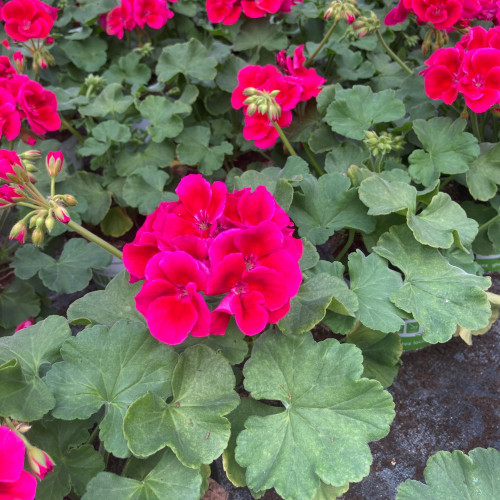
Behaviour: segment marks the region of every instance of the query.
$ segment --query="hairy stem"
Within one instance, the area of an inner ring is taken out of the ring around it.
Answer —
[[[392,50],[385,41],[379,31],[380,30],[376,30],[375,32],[378,39],[390,57],[402,67],[408,74],[413,75],[414,73]]]
[[[292,156],[298,156],[297,154],[288,140],[285,135],[283,131],[276,121],[272,120],[271,121],[271,122],[278,133],[284,144],[286,148]]]
[[[123,260],[123,256],[122,252],[104,240],[86,229],[72,220],[70,220],[67,224],[68,227],[82,236],[88,240],[95,243],[103,248],[113,255]]]
[[[338,20],[336,20],[331,27],[318,46],[314,52],[306,61],[304,65],[306,67],[308,67],[324,46],[326,44],[333,33],[338,23]]]

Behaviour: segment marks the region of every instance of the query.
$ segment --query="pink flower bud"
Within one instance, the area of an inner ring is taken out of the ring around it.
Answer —
[[[52,460],[48,454],[41,450],[33,446],[28,448],[28,462],[33,472],[39,479],[43,479],[48,473],[52,472],[54,464]]]
[[[53,208],[53,212],[56,218],[61,222],[65,224],[66,224],[70,221],[70,217],[67,211],[63,208],[58,205],[57,206]]]
[[[12,57],[13,61],[14,59],[14,64],[16,68],[19,73],[22,73],[24,66],[24,55],[19,51],[15,51]]]
[[[10,48],[10,44],[8,40],[9,39],[4,39],[1,43],[8,51]]]
[[[60,150],[56,152],[48,152],[46,159],[46,167],[48,172],[51,177],[55,177],[61,171],[64,159],[63,154]]]
[[[36,139],[32,137],[28,137],[23,141],[27,144],[31,146],[35,145],[37,141],[36,140]]]
[[[26,320],[22,322],[16,327],[15,332],[17,332],[23,329],[31,326],[35,324],[35,321],[33,317],[31,317]]]
[[[47,37],[44,42],[45,45],[52,45],[54,42],[54,38],[52,37]]]
[[[25,242],[27,234],[27,230],[25,224],[21,221],[20,221],[15,224],[11,230],[9,237],[10,240],[14,239],[18,241],[22,244]]]

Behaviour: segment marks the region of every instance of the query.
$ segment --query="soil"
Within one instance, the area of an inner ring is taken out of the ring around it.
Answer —
[[[500,321],[487,334],[473,338],[473,345],[469,346],[457,337],[445,344],[439,344],[404,353],[402,357],[403,364],[393,385],[388,389],[394,398],[396,414],[389,433],[384,439],[370,444],[373,456],[373,462],[370,474],[359,483],[353,483],[341,500],[392,500],[396,498],[397,486],[407,479],[423,480],[423,471],[429,457],[440,450],[450,451],[458,449],[466,453],[477,447],[493,447],[500,450]],[[251,496],[247,488],[235,488],[226,478],[219,460],[214,468],[214,477],[228,491],[228,500],[251,500]],[[493,281],[492,291],[500,294],[500,274],[491,274]],[[264,495],[263,500],[279,500],[279,496],[272,489]]]

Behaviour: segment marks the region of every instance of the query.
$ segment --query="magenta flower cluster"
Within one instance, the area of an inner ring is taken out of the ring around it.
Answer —
[[[302,278],[298,262],[302,254],[302,241],[292,236],[293,223],[265,187],[259,186],[252,192],[249,187],[229,194],[224,183],[215,181],[212,185],[200,175],[189,175],[182,179],[176,190],[179,200],[175,202],[163,202],[146,220],[133,241],[123,247],[124,263],[131,276],[131,281],[146,279],[136,298],[136,308],[144,315],[152,335],[161,341],[170,344],[180,344],[189,334],[200,337],[212,334],[223,335],[232,316],[243,333],[253,335],[262,332],[269,323],[276,323],[289,311],[291,298],[297,294]],[[210,312],[206,299],[210,295],[218,305]]]

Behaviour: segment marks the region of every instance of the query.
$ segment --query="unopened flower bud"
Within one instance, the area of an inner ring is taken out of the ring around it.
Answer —
[[[274,98],[275,97],[281,92],[278,90],[273,90],[269,95]]]
[[[36,228],[43,231],[45,228],[45,217],[42,215],[40,215],[36,217],[35,224]]]
[[[40,159],[41,155],[40,151],[36,150],[29,150],[18,154],[19,158],[30,161],[32,160],[35,161],[39,159]]]
[[[9,239],[15,239],[21,242],[22,243],[24,243],[26,236],[27,231],[25,223],[22,221],[18,221],[12,228],[9,235]]]
[[[249,87],[243,90],[243,94],[247,96],[254,96],[258,91],[259,90],[253,87]]]
[[[248,116],[252,116],[257,110],[257,105],[254,103],[250,103],[246,111],[246,113]]]
[[[379,20],[375,13],[371,11],[370,17],[362,16],[357,19],[352,25],[352,28],[355,32],[360,38],[368,34],[374,33],[379,29],[381,25]]]
[[[61,171],[64,159],[63,154],[60,150],[56,152],[48,152],[46,159],[46,167],[47,171],[51,177],[56,177],[60,171]]]
[[[56,205],[53,209],[53,213],[56,218],[61,222],[65,224],[66,224],[71,220],[69,215],[66,209],[58,205]]]
[[[18,73],[22,74],[24,67],[24,55],[19,51],[15,51],[12,57],[12,58],[14,62],[14,65]]]
[[[357,8],[357,4],[355,0],[333,0],[330,4],[324,15],[325,19],[332,19],[337,22],[343,19],[351,24],[360,13]]]
[[[35,246],[40,246],[42,243],[44,239],[44,232],[37,228],[36,227],[33,231],[31,236],[32,242]]]
[[[43,479],[48,473],[52,472],[54,466],[54,462],[48,454],[42,450],[33,446],[28,446],[28,462],[30,467],[33,472],[39,479]]]
[[[49,213],[49,214],[45,219],[45,226],[49,232],[49,233],[52,232],[53,229],[55,225],[55,220],[51,213]]]
[[[78,203],[75,197],[74,196],[69,194],[64,194],[66,195],[62,195],[61,199],[63,203],[67,206],[76,206]]]

